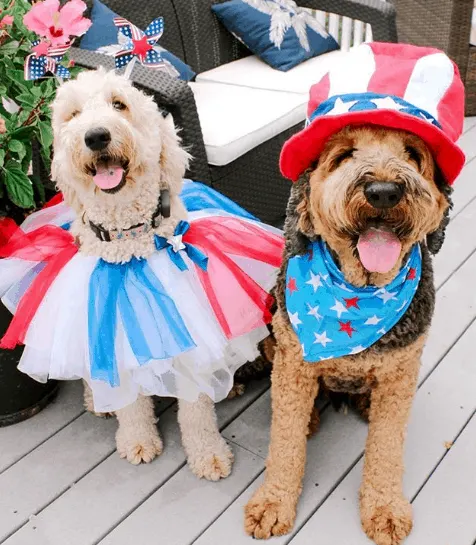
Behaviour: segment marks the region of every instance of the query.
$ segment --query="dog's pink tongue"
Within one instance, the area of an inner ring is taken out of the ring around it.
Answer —
[[[370,272],[386,273],[394,267],[399,257],[401,250],[401,244],[396,235],[391,232],[379,229],[372,228],[360,235],[357,247],[362,265]]]
[[[121,183],[124,171],[123,167],[117,166],[98,166],[96,174],[93,178],[95,184],[101,189],[112,189],[116,187]]]

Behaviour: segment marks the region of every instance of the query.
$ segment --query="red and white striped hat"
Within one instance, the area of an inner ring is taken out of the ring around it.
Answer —
[[[408,131],[420,137],[430,149],[447,182],[451,185],[462,169],[465,159],[463,152],[455,143],[462,132],[464,117],[464,87],[457,67],[441,50],[401,44],[373,43],[361,45],[349,52],[344,61],[333,68],[317,83],[311,87],[307,121],[304,129],[292,137],[283,146],[280,161],[281,173],[294,181],[318,158],[329,137],[348,125],[375,125]]]

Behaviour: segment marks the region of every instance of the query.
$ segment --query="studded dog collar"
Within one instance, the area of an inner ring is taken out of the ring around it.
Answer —
[[[134,239],[152,229],[157,228],[160,222],[160,218],[166,218],[170,217],[170,194],[168,189],[163,189],[160,193],[156,210],[154,212],[150,221],[134,225],[127,229],[107,230],[99,224],[96,224],[91,221],[89,221],[90,228],[101,241],[110,242],[110,241],[128,239]]]

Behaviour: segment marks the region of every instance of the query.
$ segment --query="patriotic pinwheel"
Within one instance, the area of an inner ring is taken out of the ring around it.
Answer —
[[[119,31],[128,39],[122,44],[122,49],[115,56],[115,61],[116,69],[122,68],[137,58],[143,65],[156,69],[163,69],[164,62],[159,51],[154,47],[164,31],[164,19],[160,17],[151,22],[144,32],[125,19],[118,17],[113,20]]]
[[[70,78],[70,72],[66,67],[60,64],[66,52],[71,46],[71,41],[70,43],[54,47],[45,45],[47,43],[38,40],[33,43],[33,53],[28,56],[25,61],[25,65],[24,74],[25,80],[35,80],[44,77],[48,72],[60,78]]]

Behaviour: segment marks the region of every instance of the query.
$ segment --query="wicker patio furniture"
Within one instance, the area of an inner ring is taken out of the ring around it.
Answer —
[[[180,128],[184,145],[189,148],[194,158],[188,176],[212,186],[235,200],[265,221],[275,224],[280,224],[284,216],[290,185],[280,174],[278,165],[279,153],[284,142],[303,125],[303,120],[274,135],[229,163],[221,166],[209,164],[202,133],[202,129],[193,93],[188,83],[173,79],[166,74],[136,65],[133,74],[133,81],[138,86],[154,96],[157,103],[163,110],[172,114],[176,124]],[[165,18],[166,31],[160,41],[161,45],[190,65],[197,75],[251,54],[218,21],[211,10],[212,0],[104,0],[110,8],[141,28],[145,28],[151,20],[160,15]],[[333,13],[345,17],[347,21],[355,19],[371,25],[374,40],[395,42],[397,38],[395,18],[395,11],[392,5],[381,0],[298,0],[299,6]],[[72,55],[78,65],[89,68],[101,65],[112,68],[114,59],[97,53],[74,48]]]
[[[466,90],[466,115],[476,115],[476,47],[469,44],[472,12],[474,5],[474,0],[392,0],[397,12],[397,24],[399,41],[419,45],[432,46],[444,50],[458,65]]]

